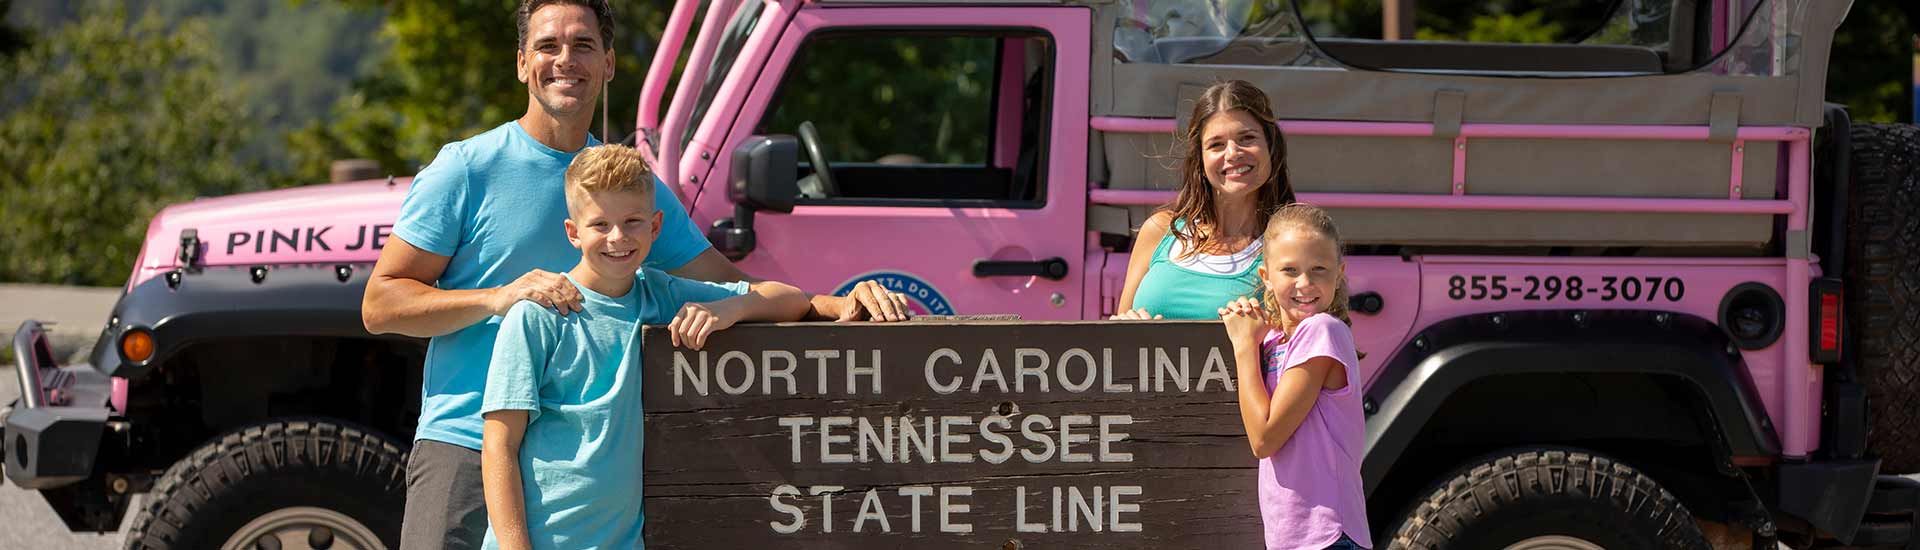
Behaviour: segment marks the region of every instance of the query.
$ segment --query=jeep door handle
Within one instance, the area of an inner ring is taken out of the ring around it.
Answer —
[[[1384,308],[1384,300],[1378,292],[1368,291],[1351,296],[1348,301],[1348,309],[1361,314],[1372,315],[1379,313]]]
[[[1017,276],[1029,276],[1040,277],[1052,280],[1063,280],[1068,274],[1069,266],[1063,258],[1055,257],[1036,261],[1001,261],[981,259],[975,260],[972,266],[972,274],[976,277]]]

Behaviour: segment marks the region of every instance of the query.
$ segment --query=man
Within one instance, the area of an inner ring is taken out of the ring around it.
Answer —
[[[614,73],[613,16],[605,0],[523,0],[517,11],[516,77],[528,87],[528,108],[521,118],[469,139],[447,145],[417,177],[402,206],[394,232],[374,268],[362,303],[363,321],[369,331],[431,338],[426,359],[420,419],[407,471],[408,494],[401,544],[402,549],[477,548],[487,526],[480,470],[481,425],[479,405],[500,316],[521,300],[533,301],[563,315],[582,311],[582,295],[559,273],[578,261],[561,228],[565,218],[564,173],[576,152],[598,142],[589,135],[595,102]],[[722,283],[750,279],[709,245],[665,183],[656,181],[656,209],[663,214],[663,230],[645,264],[685,278]],[[840,319],[905,320],[906,297],[863,282],[842,311],[813,311],[811,316]]]

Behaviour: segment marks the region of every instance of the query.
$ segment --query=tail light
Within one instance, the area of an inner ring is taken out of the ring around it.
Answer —
[[[1815,363],[1834,364],[1840,361],[1844,340],[1843,307],[1844,301],[1843,286],[1840,280],[1831,278],[1822,278],[1811,281],[1809,294],[1810,334],[1810,360]]]

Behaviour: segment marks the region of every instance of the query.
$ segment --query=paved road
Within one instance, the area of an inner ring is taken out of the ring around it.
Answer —
[[[20,284],[0,284],[0,326],[0,347],[10,347],[12,334],[23,320],[30,318],[49,324],[50,342],[54,348],[56,358],[64,361],[84,358],[75,356],[76,352],[90,348],[106,321],[121,290],[117,288],[73,287]]]
[[[68,532],[58,517],[37,493],[8,483],[0,487],[0,549],[103,550],[121,547],[119,533],[105,534],[75,534]],[[10,364],[0,369],[0,404],[10,403],[17,398],[18,392],[14,369]],[[137,507],[143,499],[136,497],[134,503]],[[7,329],[9,339],[12,327]],[[124,521],[120,531],[125,530]]]
[[[79,288],[36,285],[0,284],[0,325],[0,347],[10,346],[12,333],[25,318],[56,322],[51,339],[58,357],[69,360],[76,351],[88,347],[104,324],[119,293],[118,288]],[[68,532],[58,517],[37,493],[8,483],[0,486],[0,549],[102,550],[120,547],[120,534],[75,534]],[[0,367],[0,406],[17,399],[18,391],[13,365],[9,362]],[[142,499],[136,498],[135,505],[139,505]]]

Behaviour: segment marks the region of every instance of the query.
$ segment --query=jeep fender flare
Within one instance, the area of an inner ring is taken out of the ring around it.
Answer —
[[[1371,496],[1432,417],[1452,394],[1476,382],[1496,376],[1519,374],[1618,374],[1669,377],[1684,381],[1706,399],[1701,409],[1712,417],[1706,424],[1714,433],[1708,438],[1722,470],[1731,469],[1734,456],[1778,456],[1778,438],[1740,357],[1720,327],[1696,316],[1672,312],[1548,310],[1489,313],[1453,318],[1429,325],[1409,339],[1390,359],[1366,393],[1367,430],[1362,471],[1367,493]]]
[[[360,308],[371,266],[363,264],[212,267],[177,271],[149,279],[122,295],[90,356],[95,367],[109,375],[133,379],[144,377],[150,370],[191,345],[213,339],[288,336],[411,339],[399,336],[376,336],[365,331]],[[155,344],[154,354],[145,361],[125,362],[116,344],[125,331],[135,329],[151,330]]]

